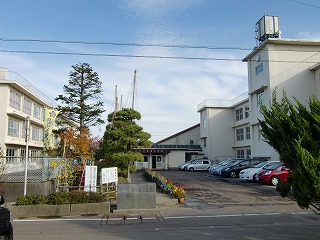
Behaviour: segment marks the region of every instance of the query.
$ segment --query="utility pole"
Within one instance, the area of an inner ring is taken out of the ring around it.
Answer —
[[[135,96],[136,88],[136,76],[138,71],[136,70],[134,70],[134,74],[133,85],[133,90],[132,105],[132,109],[134,109]]]
[[[26,136],[25,140],[26,144],[25,161],[25,167],[24,184],[24,196],[26,195],[27,191],[27,175],[29,152],[28,148],[30,133],[30,118],[28,115],[25,121],[26,125]]]

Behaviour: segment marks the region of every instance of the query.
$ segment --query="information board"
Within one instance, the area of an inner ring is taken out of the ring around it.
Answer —
[[[106,184],[116,182],[118,182],[118,174],[117,167],[113,167],[109,168],[102,168],[101,171],[101,175],[100,184]]]
[[[96,192],[97,178],[97,166],[85,166],[85,176],[84,191],[90,192],[88,191]]]

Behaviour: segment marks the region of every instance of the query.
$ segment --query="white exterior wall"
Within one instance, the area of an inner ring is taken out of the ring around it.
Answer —
[[[269,101],[276,88],[278,100],[282,99],[282,91],[285,91],[290,101],[294,102],[293,97],[297,98],[301,103],[306,104],[311,95],[317,95],[319,92],[319,86],[315,79],[315,73],[309,68],[320,61],[320,42],[312,41],[303,41],[279,39],[270,39],[245,58],[248,64],[248,86],[250,98],[250,107],[252,111],[251,123],[252,127],[252,156],[265,156],[269,157],[273,160],[278,160],[280,155],[262,139],[259,133],[259,128],[258,119],[263,119],[257,103],[257,93],[263,90],[263,104],[269,107]],[[256,75],[256,66],[263,62],[263,72]],[[260,61],[256,61],[259,55]]]
[[[30,119],[30,124],[29,151],[29,156],[40,156],[43,146],[43,126],[44,122],[43,109],[45,107],[51,107],[37,96],[30,91],[30,87],[26,87],[22,85],[14,79],[8,79],[10,75],[6,68],[0,68],[0,92],[1,96],[0,109],[0,145],[5,156],[7,148],[14,149],[14,156],[17,157],[22,156],[21,150],[25,150],[26,146],[25,138],[22,134],[23,130],[23,125],[27,117],[31,118]],[[10,106],[10,92],[11,90],[17,93],[21,96],[20,101],[20,109],[15,108]],[[8,126],[9,118],[17,122],[19,127],[17,136],[13,136],[8,134]],[[24,104],[24,97],[31,101],[31,114],[25,113],[23,108]],[[39,140],[32,140],[32,132],[33,128],[37,128],[39,131]],[[33,111],[35,105],[39,106],[39,111],[40,115],[39,118],[34,117]]]
[[[160,145],[190,145],[192,144],[189,142],[193,141],[193,143],[192,145],[200,145],[200,126],[196,127],[195,127],[187,131],[184,131],[182,132],[175,135],[177,136],[171,137],[169,139],[161,141]]]
[[[203,151],[206,157],[213,160],[217,159],[219,160],[228,158],[234,156],[234,153],[232,148],[234,141],[233,128],[232,130],[233,122],[233,110],[229,108],[209,107],[200,112],[202,122],[201,123],[201,138],[206,138],[206,146],[202,145]],[[204,121],[206,121],[207,125],[204,125]]]
[[[171,150],[170,153],[168,153],[166,161],[166,165],[165,169],[176,168],[178,168],[179,165],[185,162],[185,152],[183,151],[179,151]]]

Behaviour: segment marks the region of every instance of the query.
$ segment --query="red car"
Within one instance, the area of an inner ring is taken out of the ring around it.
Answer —
[[[277,186],[278,185],[280,181],[286,182],[287,181],[287,177],[289,174],[291,170],[283,163],[277,163],[270,166],[266,169],[259,171],[256,177],[256,180],[259,182],[269,184],[275,186]]]

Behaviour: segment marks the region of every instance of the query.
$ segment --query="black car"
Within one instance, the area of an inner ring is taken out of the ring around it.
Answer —
[[[13,238],[13,232],[12,219],[10,211],[7,208],[1,207],[4,203],[5,202],[4,197],[3,195],[0,195],[0,235],[0,239],[8,240],[12,240]]]
[[[225,176],[233,178],[239,177],[239,174],[241,170],[252,167],[255,165],[264,161],[267,161],[267,159],[247,159],[243,160],[239,160],[230,166],[224,167],[226,168],[221,169],[220,174],[221,176]]]

